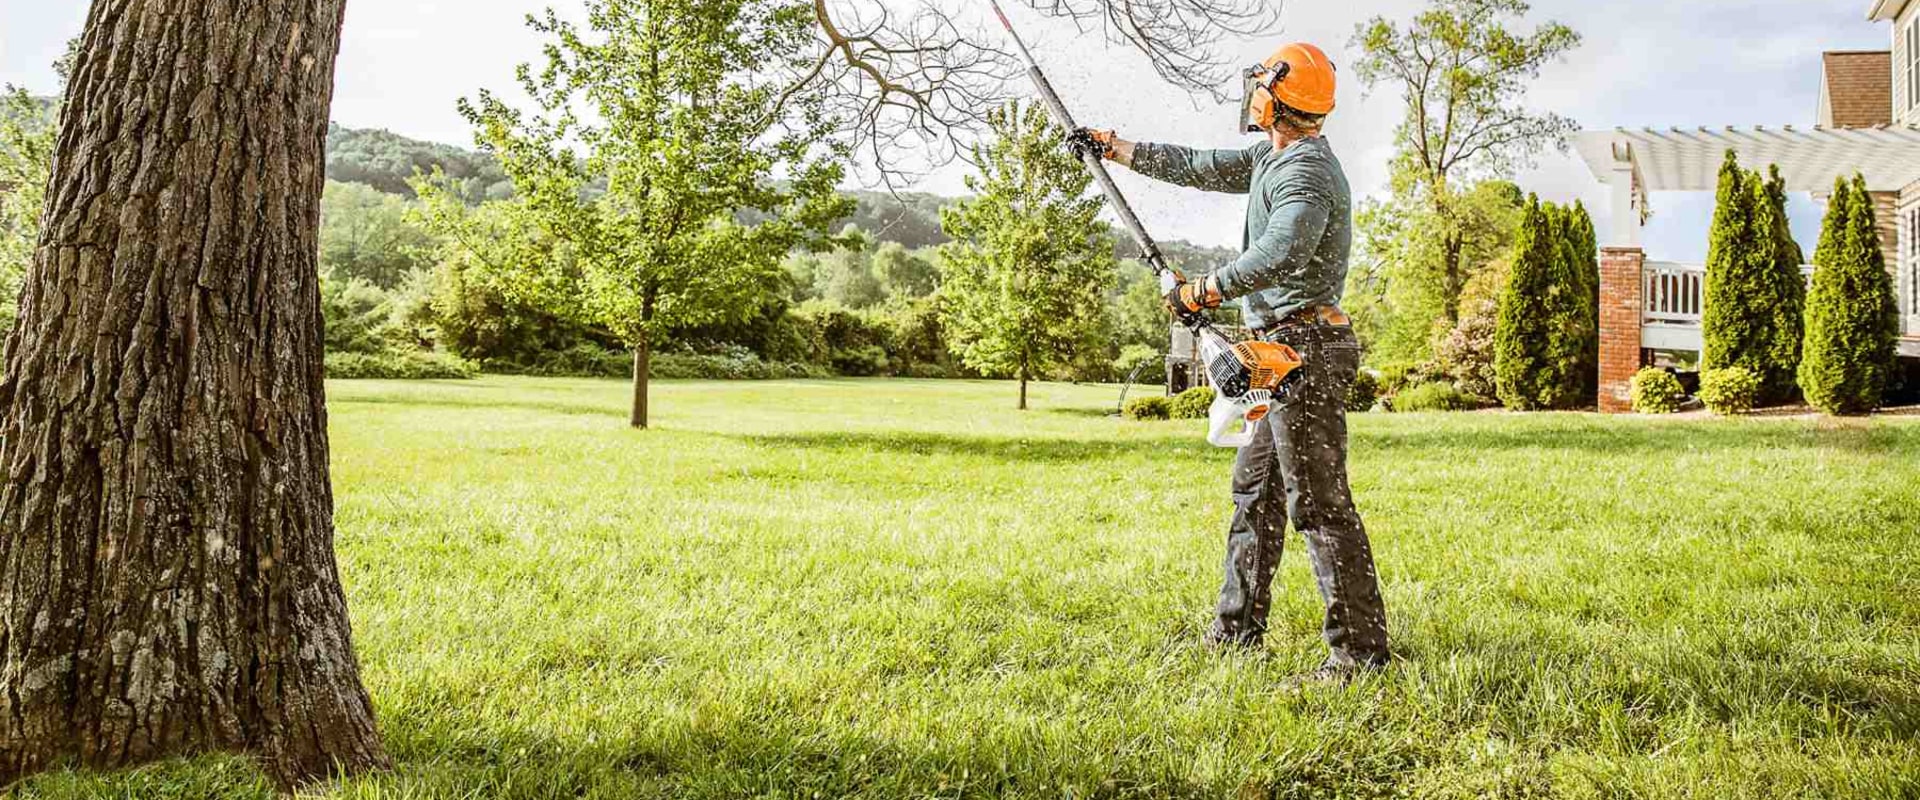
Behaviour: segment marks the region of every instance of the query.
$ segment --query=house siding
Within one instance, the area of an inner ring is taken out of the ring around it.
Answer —
[[[1913,56],[1909,29],[1920,14],[1920,3],[1909,3],[1894,21],[1892,28],[1893,41],[1890,85],[1892,102],[1892,118],[1895,124],[1907,125],[1920,123],[1920,110],[1913,101],[1915,93],[1910,86]]]

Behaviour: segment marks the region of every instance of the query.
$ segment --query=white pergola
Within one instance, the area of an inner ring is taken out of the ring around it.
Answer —
[[[1607,245],[1639,248],[1644,214],[1650,210],[1648,193],[1658,191],[1715,191],[1719,170],[1728,150],[1737,151],[1743,165],[1752,168],[1778,165],[1790,191],[1829,192],[1837,178],[1862,173],[1870,190],[1896,192],[1920,180],[1920,126],[1891,126],[1851,129],[1781,127],[1777,128],[1622,129],[1581,132],[1574,146],[1596,178],[1611,186],[1613,229]]]

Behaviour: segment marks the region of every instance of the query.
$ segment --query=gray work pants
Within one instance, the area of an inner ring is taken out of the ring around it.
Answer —
[[[1315,323],[1270,333],[1267,339],[1293,346],[1303,358],[1302,370],[1261,426],[1253,443],[1239,450],[1231,483],[1235,509],[1228,532],[1225,576],[1211,638],[1224,643],[1258,644],[1266,632],[1274,574],[1282,553],[1289,518],[1305,540],[1307,555],[1325,607],[1323,635],[1331,650],[1329,664],[1344,667],[1384,665],[1389,657],[1385,613],[1367,534],[1353,503],[1347,475],[1346,396],[1358,369],[1361,349],[1350,327]]]

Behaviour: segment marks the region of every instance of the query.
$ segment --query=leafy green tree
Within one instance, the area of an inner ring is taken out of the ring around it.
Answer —
[[[1432,355],[1434,345],[1479,305],[1467,295],[1466,286],[1510,253],[1526,196],[1511,181],[1491,180],[1479,182],[1449,205],[1450,223],[1428,206],[1383,202],[1365,202],[1358,217],[1360,259],[1350,275],[1346,302],[1375,361],[1418,363]],[[1467,282],[1456,290],[1449,290],[1442,257],[1450,237],[1457,240]]]
[[[872,255],[872,269],[883,285],[884,292],[889,296],[908,298],[919,298],[931,295],[938,290],[940,277],[938,265],[923,252],[911,251],[897,241],[882,242]]]
[[[414,182],[422,204],[414,211],[423,226],[437,234],[431,276],[424,292],[425,308],[406,309],[402,315],[426,337],[457,355],[500,370],[534,366],[548,354],[565,351],[583,343],[602,345],[616,340],[609,334],[595,334],[588,323],[567,308],[580,293],[581,269],[570,245],[549,233],[524,197],[469,207],[458,192],[428,179]]]
[[[1798,383],[1809,403],[1830,414],[1864,414],[1879,406],[1896,364],[1898,328],[1896,299],[1877,233],[1873,202],[1861,177],[1837,180],[1815,254],[1815,269],[1806,307],[1804,354],[1798,370]]]
[[[328,181],[323,195],[320,255],[322,272],[338,280],[360,280],[384,289],[392,289],[405,281],[410,273],[426,267],[428,255],[434,244],[432,234],[411,217],[409,203],[401,197],[382,192],[365,185]]]
[[[1494,338],[1496,390],[1501,403],[1514,410],[1558,409],[1574,407],[1580,400],[1580,366],[1584,297],[1568,267],[1565,213],[1530,197],[1520,227],[1510,276],[1500,300]]]
[[[1386,360],[1413,362],[1425,359],[1434,341],[1460,321],[1460,294],[1473,275],[1499,256],[1499,242],[1490,254],[1484,242],[1511,235],[1519,205],[1517,191],[1499,190],[1509,202],[1476,193],[1481,180],[1509,177],[1549,147],[1564,146],[1564,137],[1578,127],[1570,118],[1526,111],[1525,93],[1542,68],[1579,45],[1580,36],[1565,25],[1549,21],[1528,32],[1512,29],[1530,10],[1524,0],[1434,0],[1404,25],[1378,15],[1358,26],[1351,45],[1360,52],[1355,71],[1369,90],[1398,85],[1405,111],[1397,132],[1390,198],[1365,204],[1359,217],[1361,251],[1368,256],[1355,307],[1363,326],[1380,334],[1374,349]]]
[[[1781,402],[1791,398],[1798,369],[1804,299],[1804,280],[1800,272],[1802,252],[1792,238],[1787,217],[1785,185],[1776,168],[1769,180],[1740,166],[1736,153],[1728,152],[1721,168],[1708,259],[1702,324],[1704,343],[1702,369],[1742,368],[1761,378],[1763,402]]]
[[[578,271],[570,304],[583,318],[614,333],[634,352],[632,425],[646,427],[650,348],[674,329],[751,316],[763,285],[780,280],[781,259],[791,248],[822,239],[826,223],[850,212],[850,203],[835,193],[845,151],[831,142],[834,119],[820,92],[793,91],[809,68],[814,19],[800,6],[774,0],[587,0],[584,28],[549,11],[529,24],[550,38],[544,66],[519,69],[520,84],[538,107],[529,115],[487,92],[459,104],[484,148],[497,154],[537,225],[569,248]],[[591,197],[587,190],[602,179],[606,193]],[[756,212],[759,221],[741,222],[742,212]]]
[[[817,278],[820,294],[826,299],[851,309],[865,309],[880,305],[888,298],[887,288],[876,273],[873,251],[862,245],[837,249],[821,255],[819,262],[820,273]]]
[[[1028,382],[1085,354],[1104,325],[1107,292],[1114,282],[1116,267],[1111,238],[1097,216],[1104,202],[1088,193],[1092,175],[1059,144],[1061,134],[1040,106],[1012,103],[989,112],[989,124],[998,138],[974,153],[981,174],[967,177],[967,186],[978,196],[943,211],[943,228],[955,240],[943,249],[949,342],[967,365],[989,376],[1012,376],[1019,381],[1018,409],[1026,410]]]

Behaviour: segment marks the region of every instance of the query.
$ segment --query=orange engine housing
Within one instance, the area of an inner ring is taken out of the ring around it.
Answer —
[[[1249,386],[1253,389],[1277,390],[1283,380],[1294,370],[1300,367],[1303,362],[1297,351],[1285,344],[1253,340],[1234,344],[1232,348],[1235,355],[1247,369]]]

